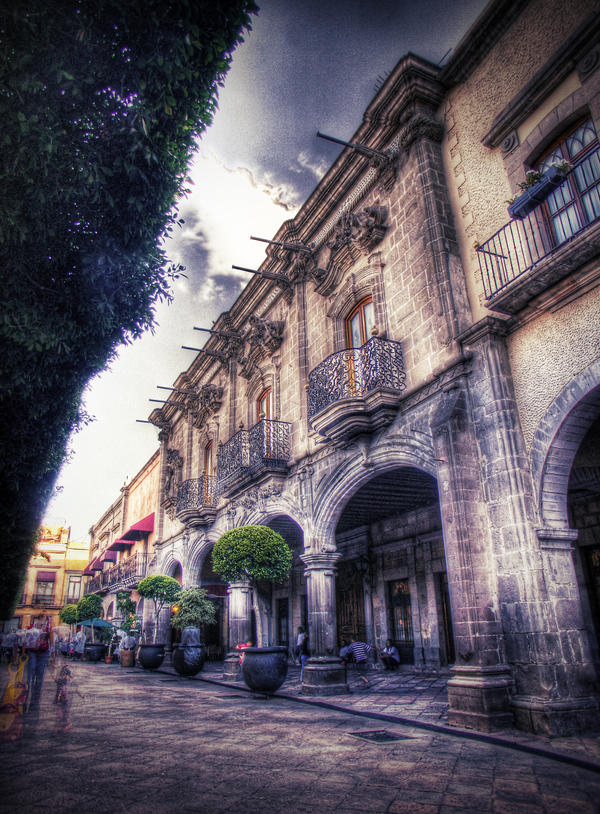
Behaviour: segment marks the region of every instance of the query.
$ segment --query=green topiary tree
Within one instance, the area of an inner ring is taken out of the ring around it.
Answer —
[[[72,625],[76,624],[78,620],[78,613],[76,604],[67,604],[59,611],[59,617],[61,621],[65,624]]]
[[[186,192],[188,163],[216,108],[218,88],[223,84],[234,50],[257,8],[252,0],[197,1],[183,0],[15,0],[0,4],[0,76],[0,268],[3,272],[0,311],[0,490],[3,499],[0,504],[0,618],[10,618],[41,517],[52,492],[72,428],[86,421],[79,404],[88,379],[104,369],[121,344],[130,342],[153,325],[156,304],[170,297],[170,282],[181,270],[168,262],[166,237],[178,226],[177,203]]]
[[[258,646],[262,646],[264,640],[270,638],[269,631],[264,632],[263,627],[267,627],[266,620],[270,618],[271,600],[271,591],[266,591],[261,583],[282,583],[288,578],[292,565],[292,551],[282,536],[266,525],[246,525],[225,533],[215,544],[212,555],[213,571],[229,582],[248,580],[252,588],[253,606],[257,621]]]
[[[177,609],[171,620],[171,626],[177,629],[182,629],[186,627],[202,627],[203,625],[212,624],[215,620],[215,610],[214,603],[207,597],[207,593],[205,589],[197,587],[193,587],[188,589],[183,590],[177,600]]]
[[[136,627],[137,621],[135,614],[136,607],[135,603],[131,598],[129,592],[123,591],[117,592],[116,605],[117,609],[123,614],[123,621],[121,622],[120,629],[129,632]]]
[[[153,601],[154,609],[153,643],[156,644],[158,632],[158,625],[160,613],[165,606],[174,604],[178,599],[181,593],[181,587],[177,580],[169,576],[157,574],[153,574],[143,578],[138,584],[136,589],[139,595],[145,599],[150,599]]]
[[[77,621],[80,622],[90,620],[91,624],[92,643],[95,641],[93,620],[100,617],[102,610],[102,598],[97,594],[89,594],[82,597],[77,604]]]

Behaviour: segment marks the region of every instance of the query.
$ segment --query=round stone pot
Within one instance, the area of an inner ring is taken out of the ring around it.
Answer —
[[[179,675],[188,677],[196,674],[203,668],[206,657],[205,647],[201,641],[201,629],[193,626],[184,627],[181,633],[181,643],[174,645],[172,657],[172,665]]]
[[[143,669],[150,670],[158,669],[161,665],[164,659],[165,653],[164,644],[139,644],[137,652],[137,662]]]
[[[104,657],[105,653],[106,645],[102,643],[92,643],[90,642],[85,645],[85,661],[96,662],[101,661]]]
[[[134,667],[135,663],[135,651],[131,649],[130,650],[122,649],[119,656],[121,667]]]
[[[172,663],[174,668],[179,675],[189,677],[195,675],[202,670],[206,659],[206,652],[203,644],[195,645],[180,645],[174,645],[172,657]]]
[[[250,689],[262,694],[270,694],[276,691],[283,683],[287,675],[287,648],[279,646],[261,648],[257,647],[249,647],[245,649],[242,664],[242,676],[246,684]]]

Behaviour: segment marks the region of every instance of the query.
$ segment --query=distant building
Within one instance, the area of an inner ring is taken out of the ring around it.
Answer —
[[[70,540],[70,528],[42,526],[40,530],[40,538],[29,564],[22,593],[13,619],[4,622],[4,631],[28,627],[36,615],[43,614],[50,616],[52,627],[60,624],[59,611],[65,604],[77,603],[83,595],[83,572],[89,559],[89,542],[78,542]]]
[[[152,571],[181,576],[184,585],[204,585],[213,597],[228,592],[229,631],[261,628],[267,640],[290,647],[297,624],[308,626],[311,656],[304,670],[303,692],[323,695],[347,687],[338,652],[341,640],[356,636],[376,646],[392,638],[407,669],[449,671],[450,723],[487,730],[511,724],[546,734],[566,734],[598,723],[598,677],[600,630],[600,18],[596,2],[494,0],[441,68],[411,54],[403,57],[381,86],[347,146],[294,218],[282,224],[258,274],[217,322],[205,348],[174,381],[174,391],[149,418],[160,430]],[[222,586],[211,570],[211,548],[223,532],[246,523],[265,523],[283,534],[295,553],[289,583],[272,588],[270,613],[253,619],[248,585]],[[510,212],[506,200],[521,196]]]

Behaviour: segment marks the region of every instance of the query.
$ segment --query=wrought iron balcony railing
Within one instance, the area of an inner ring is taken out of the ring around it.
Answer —
[[[286,469],[290,458],[290,423],[263,419],[249,430],[240,430],[225,444],[220,447],[218,454],[217,478],[219,491],[226,489],[233,483],[256,476],[266,471],[282,471]]]
[[[178,489],[176,511],[177,517],[183,522],[202,522],[205,518],[207,522],[215,513],[216,498],[215,491],[215,477],[203,474],[201,478],[195,479],[189,479],[181,483]]]
[[[558,187],[541,203],[521,220],[512,220],[503,227],[484,243],[476,246],[486,299],[490,299],[590,226],[600,218],[600,149],[596,149],[575,167]]]
[[[135,586],[139,580],[146,575],[146,557],[140,553],[135,555],[116,565],[100,573],[88,581],[84,592],[88,594],[111,590],[131,588]]]
[[[402,348],[399,342],[373,337],[360,348],[345,349],[329,356],[309,374],[308,399],[308,418],[312,418],[332,404],[341,400],[362,398],[381,387],[400,393],[405,387],[405,375]]]

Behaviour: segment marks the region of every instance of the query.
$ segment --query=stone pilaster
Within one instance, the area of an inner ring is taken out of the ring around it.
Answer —
[[[469,332],[468,343],[474,353],[472,374],[469,380],[474,430],[477,438],[483,491],[493,547],[498,596],[507,660],[511,666],[515,684],[515,694],[511,701],[517,726],[544,735],[566,735],[594,725],[598,720],[598,703],[595,694],[595,673],[584,628],[572,556],[573,530],[541,529],[536,533],[534,519],[536,515],[531,478],[514,395],[503,324],[488,318]]]
[[[229,651],[224,661],[223,678],[237,678],[239,672],[239,664],[240,652],[236,650],[237,644],[246,642],[250,639],[251,627],[251,589],[247,580],[236,583],[231,583],[228,587],[228,595]]]
[[[432,430],[439,467],[438,476],[440,505],[457,659],[448,685],[449,723],[486,732],[513,724],[510,697],[512,681],[510,670],[505,662],[501,626],[496,609],[498,605],[493,571],[490,567],[489,538],[482,519],[481,507],[483,500],[478,472],[473,463],[476,459],[476,446],[472,431],[467,394],[462,387],[456,386],[445,394],[432,422]]]
[[[306,566],[308,616],[310,657],[303,671],[302,693],[309,695],[322,695],[335,694],[348,691],[345,672],[337,653],[336,600],[335,584],[336,564],[341,555],[336,552],[305,553],[301,558]]]

